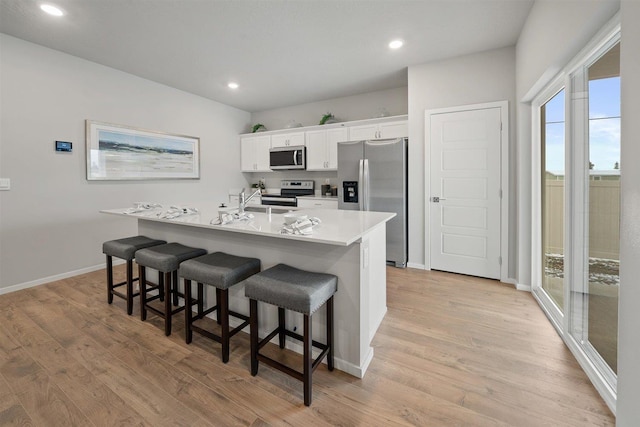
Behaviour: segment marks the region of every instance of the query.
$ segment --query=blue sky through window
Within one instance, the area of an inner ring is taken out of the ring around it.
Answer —
[[[620,164],[620,77],[615,77],[589,81],[589,158],[594,165],[593,170],[613,170],[616,163]],[[565,122],[564,113],[564,89],[545,104],[546,119],[545,124],[545,166],[547,171],[559,173],[564,171],[564,154],[565,150],[564,137]]]
[[[620,162],[620,77],[615,77],[589,81],[589,155],[594,170],[613,170],[615,164]]]
[[[565,154],[564,134],[565,124],[564,113],[565,93],[563,89],[545,104],[545,163],[546,171],[552,172],[558,174],[563,174],[565,166],[564,162]]]

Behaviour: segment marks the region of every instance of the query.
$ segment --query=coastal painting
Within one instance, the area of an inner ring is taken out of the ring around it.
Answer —
[[[86,120],[87,169],[87,180],[128,180],[151,179],[196,179],[200,178],[199,167],[199,138],[139,129],[132,127]]]

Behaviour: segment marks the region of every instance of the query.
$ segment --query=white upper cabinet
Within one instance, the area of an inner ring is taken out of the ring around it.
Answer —
[[[241,150],[241,170],[244,172],[271,172],[269,165],[269,149],[271,145],[271,136],[267,135],[261,136],[244,136],[240,138]]]
[[[381,123],[370,123],[365,125],[353,126],[349,127],[349,136],[351,140],[381,139],[403,137],[408,137],[408,123],[405,119],[400,121],[393,121]]]
[[[240,136],[241,148],[241,171],[246,172],[271,172],[269,165],[269,148],[301,146],[307,146],[307,170],[318,171],[337,170],[337,142],[348,141],[408,137],[408,128],[407,115],[370,119],[326,125],[317,125],[301,128],[246,134]]]
[[[349,141],[349,133],[348,128],[344,127],[334,128],[324,130],[316,130],[306,132],[307,159],[307,170],[337,170],[337,143],[341,141]]]
[[[295,133],[275,134],[271,136],[271,147],[274,148],[278,147],[299,146],[305,146],[305,134],[306,133],[302,132]]]

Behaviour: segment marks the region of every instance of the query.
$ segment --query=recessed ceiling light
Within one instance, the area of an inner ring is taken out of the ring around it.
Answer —
[[[227,86],[232,89],[237,89],[239,87],[238,83],[233,82],[229,82]]]
[[[392,49],[397,49],[403,46],[404,42],[401,40],[394,40],[390,42],[388,46]]]
[[[55,16],[59,17],[64,15],[63,11],[57,7],[49,4],[42,4],[40,7],[43,11],[53,16]]]

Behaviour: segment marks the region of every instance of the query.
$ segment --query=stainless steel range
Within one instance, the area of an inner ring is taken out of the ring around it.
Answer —
[[[264,205],[297,206],[297,201],[296,196],[309,195],[314,195],[314,180],[281,180],[280,194],[273,194],[265,193],[261,195],[262,204]]]

